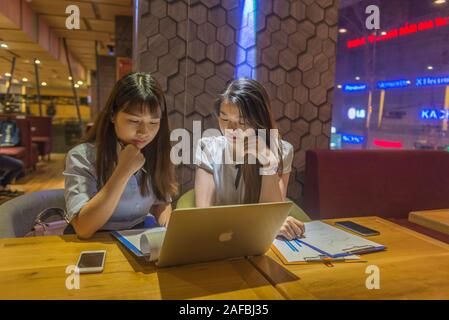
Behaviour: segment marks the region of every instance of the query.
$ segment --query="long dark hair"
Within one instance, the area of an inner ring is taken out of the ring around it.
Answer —
[[[98,180],[98,187],[101,188],[108,181],[114,170],[118,160],[116,147],[118,139],[111,118],[119,112],[124,111],[138,110],[142,112],[146,109],[152,114],[156,114],[160,110],[161,118],[159,131],[152,141],[141,150],[146,160],[144,166],[146,172],[142,171],[140,183],[140,192],[143,197],[150,194],[148,181],[151,181],[154,192],[158,199],[165,200],[169,196],[174,196],[177,191],[174,168],[170,158],[171,143],[169,139],[169,127],[165,96],[157,80],[148,73],[136,72],[127,74],[116,83],[105,106],[98,115],[93,126],[80,141],[80,143],[90,142],[96,144],[96,169]]]
[[[272,115],[271,104],[268,94],[264,87],[257,81],[250,79],[243,78],[231,81],[228,85],[225,90],[219,97],[215,105],[215,112],[218,117],[222,102],[230,103],[237,106],[241,115],[247,124],[252,128],[256,130],[256,135],[258,134],[257,129],[266,129],[268,132],[272,129],[277,129],[277,126]],[[245,203],[255,203],[259,202],[262,178],[259,172],[261,165],[257,159],[256,164],[249,164],[247,156],[242,167],[242,174],[245,185],[244,200]],[[279,135],[278,147],[276,151],[280,162],[278,168],[278,174],[281,175],[283,165],[280,148],[281,144]],[[270,134],[266,133],[266,145],[271,148]]]

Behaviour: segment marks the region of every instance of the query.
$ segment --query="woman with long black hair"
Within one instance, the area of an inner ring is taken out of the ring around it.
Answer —
[[[177,193],[173,164],[170,160],[170,151],[169,128],[166,104],[164,94],[158,82],[148,73],[130,73],[116,83],[106,105],[98,116],[93,126],[79,144],[69,151],[66,158],[65,177],[65,194],[67,213],[67,218],[80,238],[89,238],[99,230],[118,230],[132,228],[143,223],[147,215],[151,212],[162,226],[167,226],[171,211],[171,197]]]
[[[282,140],[277,132],[277,127],[272,115],[268,94],[261,84],[254,80],[248,79],[239,79],[231,82],[217,101],[215,110],[222,136],[203,137],[199,142],[195,160],[197,167],[195,179],[195,203],[197,207],[206,207],[216,205],[226,205],[252,203],[277,202],[285,201],[294,152],[293,146],[286,141]],[[304,224],[292,217],[288,217],[281,229],[279,234],[290,240],[297,237],[301,237],[304,232]],[[243,162],[237,162],[241,150],[240,158]],[[236,161],[229,164],[229,158]]]

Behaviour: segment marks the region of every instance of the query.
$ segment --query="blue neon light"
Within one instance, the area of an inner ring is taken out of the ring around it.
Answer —
[[[416,78],[415,84],[417,87],[428,86],[434,86],[445,85],[449,85],[449,76],[443,76],[439,77],[422,77]]]
[[[257,9],[256,0],[244,0],[243,10],[241,18],[241,23],[238,35],[238,43],[236,55],[237,65],[235,72],[235,78],[249,78],[256,79],[256,71],[255,67],[256,63],[256,50],[249,50],[256,45],[256,13]]]
[[[382,89],[387,89],[402,88],[410,86],[411,82],[410,80],[402,79],[398,80],[386,81],[381,81],[377,82],[377,88]]]
[[[448,120],[449,118],[449,110],[441,109],[422,109],[419,116],[421,120]]]
[[[354,135],[346,134],[342,134],[342,142],[350,144],[363,144],[365,137],[363,136]]]
[[[343,87],[343,91],[346,92],[354,92],[363,91],[367,90],[368,87],[367,84],[345,84]]]

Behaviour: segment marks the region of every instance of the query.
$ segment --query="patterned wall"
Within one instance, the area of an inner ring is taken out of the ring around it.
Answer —
[[[142,4],[139,42],[140,54],[140,69],[154,74],[166,91],[172,128],[182,127],[192,130],[192,120],[201,120],[205,129],[218,126],[211,114],[215,97],[224,89],[226,82],[233,78],[237,64],[248,73],[253,72],[270,94],[274,114],[284,138],[295,146],[294,169],[290,178],[288,196],[300,204],[305,164],[305,150],[312,148],[328,148],[331,127],[332,103],[335,69],[335,53],[337,34],[338,0],[256,0],[256,38],[254,42],[239,37],[239,32],[253,25],[251,20],[241,19],[243,0],[171,0],[144,0]],[[193,187],[194,177],[193,167],[185,166],[177,170],[183,192]]]

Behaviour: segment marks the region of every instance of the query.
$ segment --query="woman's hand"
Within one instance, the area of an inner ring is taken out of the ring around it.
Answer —
[[[248,139],[245,143],[244,148],[245,154],[250,155],[259,161],[262,166],[267,168],[278,167],[280,160],[273,151],[277,152],[278,147],[276,142],[274,146],[268,147],[265,141],[260,137],[253,137]]]
[[[127,175],[131,176],[140,169],[141,169],[145,162],[145,158],[141,152],[137,147],[132,144],[128,144],[126,147],[121,150],[119,155],[117,169]]]
[[[304,224],[300,221],[290,216],[289,215],[285,221],[280,230],[278,234],[279,236],[283,236],[286,239],[290,241],[296,238],[301,238],[305,232],[305,228]]]

